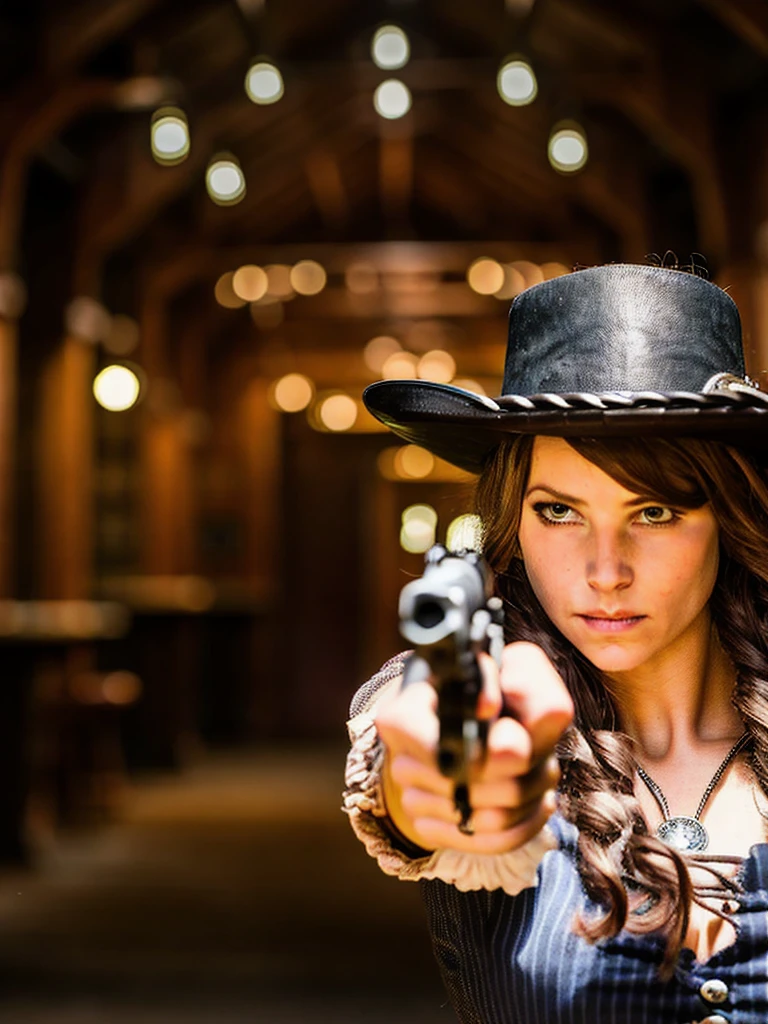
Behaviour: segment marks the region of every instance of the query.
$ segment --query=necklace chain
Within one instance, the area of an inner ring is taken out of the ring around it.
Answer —
[[[657,834],[662,838],[670,837],[669,841],[674,845],[679,845],[674,836],[677,826],[682,825],[686,822],[693,822],[692,826],[702,838],[698,841],[703,842],[703,846],[698,847],[681,845],[681,849],[705,848],[708,841],[706,832],[699,823],[699,819],[709,799],[721,780],[725,772],[733,760],[748,742],[750,738],[749,734],[745,732],[734,745],[720,764],[706,788],[699,803],[698,807],[692,819],[688,819],[678,816],[673,817],[670,813],[668,802],[660,786],[656,783],[642,766],[637,765],[637,773],[656,800],[663,814],[665,823],[672,823],[673,829],[665,829],[664,824]],[[691,842],[688,837],[680,842]]]

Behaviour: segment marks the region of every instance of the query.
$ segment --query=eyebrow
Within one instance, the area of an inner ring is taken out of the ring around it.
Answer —
[[[559,502],[569,505],[577,506],[585,504],[585,499],[561,492],[556,489],[545,484],[535,484],[526,491],[525,498],[527,499],[537,491],[542,491],[548,494]],[[624,503],[624,507],[633,508],[655,500],[655,499],[648,497],[639,496]]]

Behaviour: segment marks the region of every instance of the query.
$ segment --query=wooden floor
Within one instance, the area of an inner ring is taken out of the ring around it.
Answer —
[[[145,781],[127,793],[121,820],[112,826],[66,837],[42,849],[35,871],[0,874],[0,1019],[9,1024],[283,1024],[455,1024],[455,1016],[447,1005],[429,948],[417,886],[384,877],[365,855],[338,809],[342,750],[294,748],[227,758],[208,758],[178,777]]]

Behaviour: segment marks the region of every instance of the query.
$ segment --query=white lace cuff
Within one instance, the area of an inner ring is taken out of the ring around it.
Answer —
[[[377,733],[371,709],[357,715],[347,723],[352,745],[347,761],[343,810],[348,814],[353,830],[383,871],[402,880],[438,879],[453,885],[461,891],[501,889],[513,896],[537,884],[537,869],[545,854],[557,846],[557,841],[547,826],[521,848],[502,854],[469,854],[450,849],[431,851],[420,850],[399,834],[390,820],[384,803],[381,782],[381,771],[384,755],[384,748]],[[394,680],[380,689],[377,698],[399,682]]]

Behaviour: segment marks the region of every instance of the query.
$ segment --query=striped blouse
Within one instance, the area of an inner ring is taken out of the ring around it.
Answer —
[[[543,855],[536,872],[536,883],[511,896],[502,889],[464,891],[442,880],[419,877],[419,871],[397,871],[401,878],[418,877],[426,908],[433,947],[445,985],[461,1024],[734,1024],[768,1024],[768,843],[755,845],[739,867],[733,892],[728,893],[737,940],[700,964],[691,949],[682,949],[673,978],[663,983],[659,976],[664,944],[660,935],[623,932],[613,939],[594,945],[575,935],[572,926],[577,911],[589,906],[577,867],[577,829],[556,813],[548,823],[557,845]],[[404,653],[392,659],[353,696],[351,720],[370,711],[382,687],[403,673]],[[379,835],[372,845],[389,845],[369,807],[352,785],[352,801],[368,820],[358,835],[370,828]],[[355,759],[369,760],[373,750],[360,752],[354,744],[350,780],[377,775],[370,763],[361,766]]]
[[[463,892],[441,881],[421,881],[434,951],[453,1005],[462,1024],[715,1024],[768,1024],[768,843],[753,847],[738,873],[741,886],[733,917],[737,941],[699,964],[691,950],[683,948],[673,979],[663,983],[658,976],[664,948],[660,936],[620,933],[616,938],[594,946],[575,935],[571,924],[585,897],[576,865],[576,829],[557,815],[549,822],[558,840],[558,848],[546,854],[539,868],[538,884],[512,898],[500,890]]]

